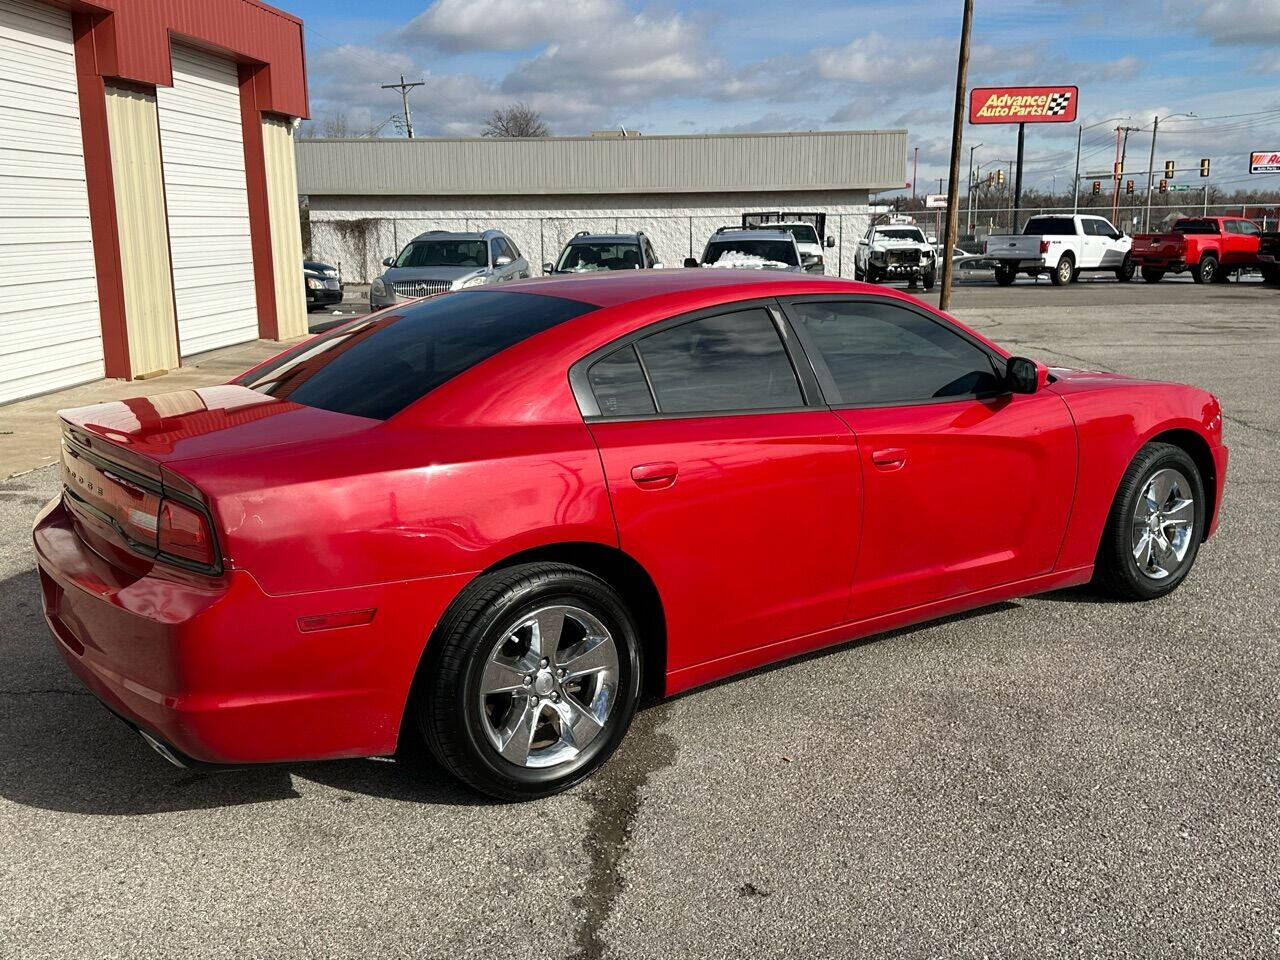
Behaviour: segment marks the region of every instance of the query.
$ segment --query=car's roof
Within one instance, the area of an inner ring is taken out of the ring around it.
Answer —
[[[638,241],[640,233],[620,233],[618,234],[592,234],[575,236],[568,241],[568,245],[587,243],[616,243],[629,241],[634,242]]]
[[[835,278],[773,270],[768,271],[694,268],[608,271],[583,275],[559,275],[512,281],[500,285],[503,292],[521,292],[566,298],[603,307],[608,307],[686,292],[716,291],[722,294],[725,302],[748,298],[825,292],[846,294],[869,293],[886,295],[885,287]]]
[[[470,240],[483,240],[504,235],[498,230],[493,230],[462,232],[439,230],[433,230],[415,236],[410,242],[429,240],[443,240],[447,241]]]
[[[760,240],[779,240],[789,242],[793,242],[793,237],[788,231],[780,230],[756,228],[717,231],[709,238],[709,242],[723,241]]]

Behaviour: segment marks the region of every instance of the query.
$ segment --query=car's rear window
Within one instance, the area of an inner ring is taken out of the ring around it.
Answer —
[[[243,376],[235,382],[279,399],[352,415],[386,420],[453,377],[522,340],[592,310],[596,306],[563,298],[535,294],[488,291],[465,291],[419,301],[393,313],[352,322],[283,354],[269,365]]]
[[[1184,219],[1175,222],[1172,228],[1172,232],[1182,234],[1215,234],[1219,232],[1217,224],[1212,221],[1201,219]]]
[[[1075,223],[1071,217],[1033,217],[1028,220],[1023,229],[1023,235],[1076,235]]]

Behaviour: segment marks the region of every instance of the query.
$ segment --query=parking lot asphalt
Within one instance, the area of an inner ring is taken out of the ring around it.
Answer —
[[[1276,598],[1280,512],[1268,498],[1280,489],[1280,292],[1243,284],[1200,288],[1109,284],[1056,290],[1028,285],[957,295],[956,314],[1014,350],[1057,364],[1119,370],[1200,384],[1222,397],[1232,461],[1220,533],[1204,547],[1192,577],[1170,598],[1142,605],[1107,602],[1082,589],[1019,601],[841,647],[645,707],[617,756],[588,784],[553,799],[507,807],[476,799],[434,769],[367,760],[210,774],[175,770],[147,749],[72,680],[45,633],[28,536],[32,516],[58,485],[49,469],[0,484],[0,838],[0,955],[18,957],[330,956],[515,957],[1263,957],[1280,955],[1280,603]]]

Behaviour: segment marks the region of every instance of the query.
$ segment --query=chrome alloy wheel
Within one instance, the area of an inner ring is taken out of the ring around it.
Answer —
[[[481,676],[478,700],[479,717],[489,742],[501,756],[515,765],[532,768],[546,768],[575,759],[605,728],[615,704],[619,674],[618,648],[612,634],[597,617],[578,607],[556,605],[535,610],[509,629],[493,646]]]
[[[1192,485],[1179,469],[1166,468],[1157,471],[1149,478],[1135,506],[1132,530],[1132,551],[1138,570],[1149,579],[1161,580],[1177,572],[1189,550],[1195,534],[1195,508]]]

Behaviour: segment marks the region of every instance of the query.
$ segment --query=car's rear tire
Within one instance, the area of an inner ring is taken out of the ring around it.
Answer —
[[[1198,284],[1204,284],[1213,282],[1218,273],[1219,265],[1218,259],[1211,254],[1205,254],[1192,271],[1193,281]]]
[[[1011,267],[997,266],[994,271],[996,281],[999,286],[1008,286],[1013,284],[1017,275],[1017,269]]]
[[[1059,260],[1057,266],[1050,272],[1051,282],[1056,286],[1066,286],[1073,282],[1076,277],[1075,262],[1070,253],[1064,253]]]
[[[1167,443],[1149,443],[1140,450],[1122,477],[1106,523],[1095,567],[1094,585],[1114,596],[1130,600],[1148,600],[1167,595],[1179,586],[1193,566],[1204,533],[1206,518],[1206,501],[1202,478],[1193,460],[1182,448]]]
[[[641,649],[634,620],[619,594],[607,583],[581,568],[559,563],[531,563],[494,571],[473,581],[450,606],[430,640],[410,710],[430,750],[443,767],[477,791],[502,800],[524,800],[555,794],[583,780],[607,760],[623,739],[639,700],[642,670]]]
[[[1280,285],[1280,266],[1274,265],[1265,265],[1261,267],[1262,279],[1265,285]]]
[[[1117,281],[1123,283],[1129,282],[1135,274],[1136,266],[1130,257],[1126,255],[1120,267],[1116,269],[1115,274]]]
[[[1141,275],[1144,281],[1148,283],[1157,283],[1161,281],[1165,275],[1165,270],[1152,267],[1141,267]]]

